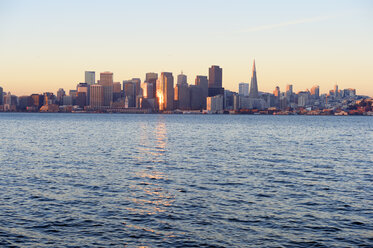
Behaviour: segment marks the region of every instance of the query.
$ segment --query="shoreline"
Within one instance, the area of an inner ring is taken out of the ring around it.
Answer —
[[[259,116],[337,116],[335,117],[342,116],[373,116],[373,112],[364,113],[360,114],[340,114],[336,113],[332,114],[298,114],[300,113],[292,114],[273,114],[251,113],[201,113],[203,112],[197,113],[171,113],[153,112],[149,113],[139,112],[83,112],[85,111],[79,112],[38,112],[16,111],[2,111],[0,114],[57,114],[98,114],[109,115],[107,114],[126,115],[191,115],[195,116],[200,115],[215,116],[213,115],[224,116],[248,115]]]

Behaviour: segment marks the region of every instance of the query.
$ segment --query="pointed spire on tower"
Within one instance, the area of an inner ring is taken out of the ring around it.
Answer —
[[[257,84],[256,69],[255,60],[254,58],[253,66],[251,82],[249,97],[252,98],[258,98],[258,88]]]

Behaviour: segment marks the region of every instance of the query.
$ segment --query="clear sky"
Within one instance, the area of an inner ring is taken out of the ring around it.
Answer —
[[[78,82],[84,81],[84,70],[95,70],[97,80],[99,72],[112,71],[116,82],[139,76],[143,80],[146,72],[170,71],[176,75],[183,71],[188,77],[188,83],[194,83],[195,75],[207,75],[210,65],[220,65],[223,69],[223,88],[237,91],[239,82],[250,82],[253,58],[256,62],[259,91],[272,92],[277,85],[284,91],[286,84],[293,84],[296,92],[319,84],[321,92],[326,92],[337,83],[340,88],[357,88],[357,93],[373,96],[373,1],[349,0],[293,1],[205,0],[162,0],[84,1],[0,0],[0,87],[17,95],[47,92],[56,92],[59,88],[74,89]]]

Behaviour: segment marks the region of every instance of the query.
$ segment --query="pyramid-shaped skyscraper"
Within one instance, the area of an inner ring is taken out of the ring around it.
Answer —
[[[252,75],[250,88],[249,97],[252,98],[257,98],[259,97],[258,90],[257,80],[256,71],[255,60],[254,60],[252,72]]]

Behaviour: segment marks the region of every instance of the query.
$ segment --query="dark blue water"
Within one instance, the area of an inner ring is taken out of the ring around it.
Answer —
[[[373,117],[276,116],[217,116],[74,114],[11,114],[1,113],[0,118],[0,246],[6,247],[206,247],[373,247]]]

